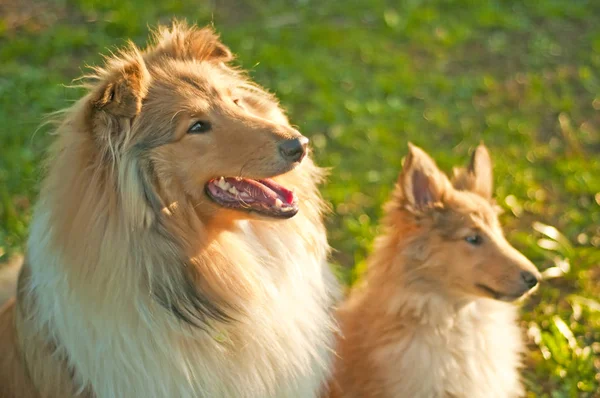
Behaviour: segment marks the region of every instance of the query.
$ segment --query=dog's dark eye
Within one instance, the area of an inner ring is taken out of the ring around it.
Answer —
[[[241,104],[239,99],[235,99],[233,100],[234,104],[235,104],[239,107],[242,107],[243,108],[242,104]]]
[[[472,245],[477,246],[481,245],[483,243],[483,239],[480,235],[476,234],[472,235],[470,235],[466,237],[465,236],[465,241]]]
[[[209,122],[205,121],[196,121],[196,122],[192,124],[188,131],[189,133],[196,134],[208,132],[211,128],[211,124]]]

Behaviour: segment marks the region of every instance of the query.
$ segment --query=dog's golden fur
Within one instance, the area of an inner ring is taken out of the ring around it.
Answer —
[[[295,168],[281,160],[276,143],[297,135],[274,98],[229,65],[233,55],[209,28],[196,29],[177,22],[170,28],[159,28],[150,47],[141,50],[132,45],[111,58],[87,80],[88,94],[62,114],[32,223],[26,258],[20,278],[17,299],[5,306],[0,319],[0,398],[83,397],[316,397],[328,373],[334,332],[329,309],[335,296],[335,281],[327,267],[328,248],[322,217],[323,204],[316,187],[322,173],[308,158]],[[205,196],[204,183],[221,175],[259,179],[274,176],[277,182],[297,192],[300,213],[287,220],[270,220],[219,206]],[[202,136],[186,134],[187,126],[198,116],[210,119],[214,131]]]
[[[387,203],[383,235],[376,240],[364,284],[353,292],[338,312],[341,331],[335,375],[329,397],[412,398],[462,397],[475,398],[516,397],[523,393],[518,371],[522,346],[521,333],[516,323],[516,311],[514,305],[499,300],[511,301],[531,289],[523,280],[522,271],[530,272],[530,277],[540,277],[534,265],[508,243],[503,236],[491,198],[492,188],[491,163],[486,148],[479,146],[468,169],[458,170],[452,183],[437,168],[433,160],[419,148],[411,146],[391,202]]]

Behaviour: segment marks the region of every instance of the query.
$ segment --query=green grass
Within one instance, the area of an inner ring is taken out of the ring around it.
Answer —
[[[40,176],[39,161],[51,138],[44,129],[34,134],[44,115],[69,105],[81,93],[64,87],[82,73],[82,65],[100,63],[100,56],[129,38],[143,45],[148,27],[180,15],[203,24],[213,21],[227,43],[256,80],[276,93],[300,129],[311,138],[319,164],[332,168],[331,178],[322,191],[334,210],[329,220],[330,240],[336,252],[332,260],[341,268],[341,278],[349,284],[359,277],[377,229],[381,205],[391,190],[409,140],[429,151],[446,170],[467,160],[468,150],[484,139],[494,156],[497,201],[507,210],[502,218],[510,241],[532,259],[548,277],[537,295],[523,307],[523,326],[530,336],[525,381],[531,397],[600,397],[600,84],[600,2],[589,0],[504,1],[446,0],[367,1],[267,0],[223,0],[216,3],[190,1],[156,2],[101,0],[20,2],[0,16],[0,257],[22,250]]]

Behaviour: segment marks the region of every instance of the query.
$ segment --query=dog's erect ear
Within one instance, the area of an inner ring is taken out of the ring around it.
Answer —
[[[402,199],[413,209],[418,210],[422,210],[442,201],[444,194],[448,187],[449,183],[446,176],[440,171],[432,158],[421,149],[409,143],[409,152],[404,162],[403,169],[399,177],[398,184],[402,192]]]
[[[187,60],[207,61],[217,63],[230,61],[234,58],[229,48],[220,41],[218,36],[211,27],[206,27],[199,29],[195,27],[190,27],[184,22],[179,22],[175,21],[171,27],[159,27],[154,36],[155,46],[147,51],[146,56],[150,59],[157,57],[168,57],[176,59]]]
[[[123,51],[115,57],[109,59],[105,67],[96,69],[97,74],[94,78],[100,82],[92,93],[91,102],[95,110],[100,111],[108,115],[119,118],[133,118],[140,112],[143,100],[147,93],[150,80],[150,76],[140,53],[132,44],[129,49]]]
[[[475,191],[483,197],[487,199],[491,199],[493,191],[493,168],[490,155],[484,144],[480,144],[476,149],[473,154],[468,168],[470,173],[475,176]]]
[[[484,144],[480,144],[473,153],[469,164],[466,169],[455,169],[452,183],[456,189],[470,191],[479,195],[488,200],[492,200],[493,188],[493,170],[491,158],[487,149]]]

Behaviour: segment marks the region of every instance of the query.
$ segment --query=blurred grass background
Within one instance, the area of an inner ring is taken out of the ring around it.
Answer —
[[[364,261],[377,230],[380,207],[392,188],[409,140],[431,152],[443,169],[467,162],[469,150],[484,139],[494,157],[497,201],[506,211],[502,217],[509,239],[536,263],[547,278],[539,292],[523,307],[523,328],[529,339],[525,378],[530,397],[600,397],[600,23],[600,2],[594,0],[494,1],[459,0],[349,1],[299,0],[142,1],[92,0],[0,0],[0,261],[22,250],[40,177],[40,159],[51,138],[44,129],[34,134],[45,114],[66,107],[82,93],[65,86],[84,72],[84,64],[98,64],[104,55],[130,38],[143,46],[149,27],[178,16],[203,25],[212,22],[253,78],[276,93],[302,132],[311,138],[318,162],[333,169],[323,193],[335,210],[329,219],[330,241],[335,250],[332,260],[345,284],[352,284],[364,269]]]

